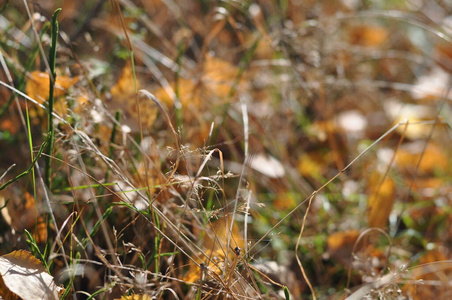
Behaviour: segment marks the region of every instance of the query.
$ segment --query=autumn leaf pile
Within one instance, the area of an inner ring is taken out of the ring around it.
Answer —
[[[272,1],[144,1],[112,0],[13,2],[0,3],[0,296],[4,299],[31,299],[38,294],[43,299],[345,299],[448,299],[452,270],[452,189],[450,77],[452,52],[451,5],[440,1]],[[52,34],[51,15],[60,6],[55,75],[50,72],[49,57]],[[50,125],[55,125],[54,144],[50,153],[39,150],[47,144]],[[50,84],[54,86],[53,119],[49,117]],[[46,180],[48,156],[50,160],[50,179]]]

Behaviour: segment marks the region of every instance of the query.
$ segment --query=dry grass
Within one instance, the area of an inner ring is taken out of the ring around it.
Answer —
[[[46,264],[51,274],[73,299],[136,299],[132,295],[157,299],[397,299],[448,298],[450,281],[451,170],[449,81],[451,41],[445,17],[452,11],[452,7],[432,0],[420,5],[413,2],[352,3],[348,1],[161,1],[77,1],[39,3],[10,1],[3,6],[0,18],[1,75],[0,160],[1,185],[26,170],[30,171],[1,191],[0,254],[28,248]],[[56,57],[55,100],[54,110],[55,140],[52,155],[37,153],[48,133],[49,61],[51,33],[47,24],[57,7],[62,7]],[[46,182],[45,160],[50,157],[50,179]],[[40,155],[33,169],[29,165]]]

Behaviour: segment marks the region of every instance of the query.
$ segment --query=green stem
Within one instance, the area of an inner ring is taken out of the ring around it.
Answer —
[[[51,166],[52,156],[54,144],[54,140],[55,130],[53,122],[54,96],[54,89],[56,77],[55,67],[56,55],[56,50],[58,34],[58,24],[57,17],[62,8],[57,8],[52,16],[51,27],[51,45],[49,53],[49,59],[50,71],[48,109],[48,123],[50,139],[46,150],[47,158],[46,156],[45,181],[46,185],[51,189]]]

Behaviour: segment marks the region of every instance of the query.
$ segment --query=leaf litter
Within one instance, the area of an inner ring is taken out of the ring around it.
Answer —
[[[448,244],[450,240],[450,150],[445,146],[450,139],[448,62],[451,41],[443,34],[447,4],[419,6],[413,2],[387,3],[384,11],[376,3],[363,7],[352,1],[277,2],[267,0],[254,3],[225,1],[221,3],[150,1],[138,5],[129,1],[95,2],[62,4],[61,34],[57,54],[56,106],[56,141],[52,167],[52,187],[43,185],[40,158],[34,170],[35,177],[28,175],[2,192],[1,252],[8,253],[29,247],[35,256],[50,261],[52,274],[67,273],[76,265],[85,270],[58,282],[66,287],[65,294],[81,292],[113,298],[276,299],[318,297],[415,299],[446,296],[450,273]],[[34,51],[48,51],[49,35],[44,26],[55,7],[48,3],[38,10],[13,0],[2,12],[2,69],[12,74],[13,82],[0,75],[2,104],[0,145],[2,184],[30,165],[30,154],[45,137],[49,79],[43,53],[28,65],[20,63]],[[23,18],[29,9],[35,10],[33,19]],[[23,237],[25,229],[30,231],[28,245]],[[12,82],[29,97],[15,92]],[[44,247],[46,243],[54,245],[50,254]],[[146,274],[139,283],[135,274]],[[87,277],[97,284],[83,282]],[[54,288],[52,279],[45,286]],[[92,63],[101,62],[102,70]],[[24,269],[41,268],[37,264]]]

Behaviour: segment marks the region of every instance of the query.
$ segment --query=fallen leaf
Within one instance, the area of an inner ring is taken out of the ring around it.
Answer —
[[[447,172],[449,169],[449,160],[443,149],[439,146],[430,142],[426,148],[418,169],[418,174],[422,176],[433,175],[435,171]],[[413,143],[406,145],[397,151],[395,161],[397,166],[400,170],[409,174],[413,174],[415,171],[422,151],[424,147],[423,143]]]
[[[137,132],[140,130],[140,126],[139,122],[141,122],[143,128],[148,128],[152,126],[157,116],[157,106],[150,99],[138,98],[139,102],[139,114],[138,111],[136,96],[136,92],[139,88],[139,82],[137,78],[135,81],[130,63],[124,66],[124,67],[119,78],[116,83],[111,89],[111,100],[108,105],[111,110],[121,110],[123,114],[123,123],[127,125],[133,132]]]
[[[418,266],[413,268],[410,274],[414,280],[410,280],[403,288],[404,291],[411,296],[410,298],[414,300],[433,299],[449,299],[448,295],[450,292],[450,287],[449,283],[452,277],[452,266],[446,255],[438,249],[433,249],[426,252],[419,260]],[[419,284],[416,282],[425,282],[424,284]],[[435,282],[435,284],[429,284],[429,282]]]
[[[267,154],[257,154],[250,160],[249,164],[250,168],[261,173],[266,176],[272,178],[280,178],[285,175],[285,171],[284,167],[281,162],[272,156]]]
[[[7,131],[14,135],[17,133],[20,127],[16,124],[10,119],[4,119],[0,121],[0,131]]]
[[[31,71],[27,83],[26,91],[27,95],[41,103],[43,103],[48,100],[49,94],[49,86],[50,82],[48,73],[36,71]],[[79,77],[72,78],[65,76],[57,76],[55,85],[54,90],[54,96],[57,97],[62,95],[67,92],[69,88],[79,81]]]
[[[449,80],[449,73],[445,72],[441,67],[434,68],[428,73],[419,77],[414,84],[411,89],[411,94],[414,99],[431,100],[439,100],[446,96],[448,92]]]
[[[329,255],[334,259],[340,263],[345,266],[349,266],[352,261],[352,252],[356,242],[360,234],[357,230],[349,230],[348,231],[338,232],[332,234],[328,236],[327,243],[327,250]],[[359,250],[359,247],[356,247],[356,250]]]
[[[387,40],[388,36],[388,33],[386,29],[382,27],[374,25],[361,25],[351,28],[349,35],[349,39],[351,44],[361,45],[359,46],[373,47],[380,46],[383,42]]]
[[[323,161],[322,161],[321,157],[316,153],[303,153],[300,157],[299,159],[297,168],[300,173],[303,177],[308,178],[320,179],[322,176],[324,167],[323,166],[327,163]]]
[[[200,91],[192,80],[188,79],[180,78],[178,81],[177,86],[179,97],[179,99],[183,109],[187,108],[190,106],[194,108],[198,108],[200,104]],[[174,105],[174,100],[176,95],[175,93],[176,85],[174,82],[170,84],[170,86],[165,88],[161,88],[155,91],[154,93],[155,97],[164,103],[171,109]]]
[[[227,97],[239,73],[239,69],[231,64],[218,58],[208,55],[207,56],[203,67],[202,80],[202,85],[190,79],[179,78],[177,84],[178,95],[183,109],[192,108],[199,108],[200,105],[212,95],[219,98]],[[160,88],[153,92],[155,96],[170,107],[174,105],[175,92],[176,88],[176,83],[172,82],[169,86]]]
[[[297,205],[294,193],[283,192],[279,192],[276,196],[276,197],[273,201],[273,207],[278,210],[288,210],[292,209]]]
[[[6,300],[15,299],[32,300],[36,299],[47,300],[59,299],[59,287],[56,286],[52,276],[47,273],[42,263],[27,251],[22,250],[18,250],[2,256],[0,258],[0,272],[1,276],[0,289],[0,295]]]
[[[393,180],[389,177],[385,177],[381,183],[381,175],[378,173],[374,173],[370,176],[369,183],[368,216],[368,226],[371,227],[385,228],[387,224],[395,199],[395,184]]]
[[[224,217],[214,222],[207,226],[207,230],[205,230],[205,236],[202,247],[208,258],[203,255],[199,255],[194,259],[200,264],[202,263],[213,272],[219,275],[222,273],[223,269],[221,266],[225,263],[226,257],[229,262],[233,261],[236,254],[233,249],[238,248],[243,249],[245,245],[244,240],[236,224],[233,224],[230,241],[230,249],[227,249],[227,243],[229,235],[230,223],[232,219],[228,217]],[[183,279],[188,282],[195,282],[201,278],[201,270],[197,265],[191,262],[188,272],[185,275]]]
[[[134,78],[132,68],[130,64],[126,64],[122,70],[121,74],[119,78],[115,84],[111,89],[111,94],[113,99],[117,99],[124,100],[135,96],[136,90],[138,90],[138,81],[135,81]]]
[[[205,108],[217,106],[230,102],[229,95],[234,86],[238,89],[242,89],[246,86],[246,81],[238,79],[239,72],[239,68],[222,59],[207,55],[201,70],[196,70],[190,78],[178,78],[177,82],[171,82],[167,85],[159,88],[153,91],[154,95],[171,110],[175,108],[182,109],[182,114],[186,139],[196,147],[200,147],[204,146],[209,136],[211,125],[206,118]],[[176,91],[179,98],[176,98]]]
[[[28,96],[42,104],[44,104],[48,100],[49,96],[49,84],[50,82],[48,73],[36,71],[32,71],[29,75],[25,92]],[[69,88],[79,81],[79,77],[72,78],[65,76],[57,76],[54,89],[54,96],[57,97],[61,96],[65,94]],[[65,116],[67,109],[66,102],[56,100],[54,107],[55,111],[60,115]]]
[[[38,211],[34,197],[29,192],[15,191],[9,188],[5,190],[4,189],[2,197],[0,197],[0,204],[3,206],[7,198],[9,200],[6,206],[7,209],[2,209],[1,212],[3,219],[15,230],[21,232],[26,229],[29,230],[38,243],[46,242],[47,238],[47,227],[44,220]]]
[[[427,138],[430,134],[431,128],[431,124],[422,124],[423,121],[430,121],[435,119],[436,113],[434,106],[417,104],[408,104],[398,101],[390,100],[384,103],[384,108],[386,113],[389,117],[394,125],[399,124],[403,124],[397,127],[397,132],[412,140],[423,138]],[[437,129],[442,126],[441,122],[437,125]],[[408,121],[408,126],[402,123]],[[434,134],[438,132],[436,129]]]
[[[321,121],[317,120],[309,127],[308,132],[310,136],[311,137],[316,139],[320,141],[320,142],[324,142],[328,139],[328,135],[341,134],[343,133],[342,128],[338,128],[337,124],[332,120]]]
[[[219,58],[209,55],[207,55],[204,67],[202,80],[203,80],[205,86],[212,90],[217,97],[226,97],[229,93],[235,82],[239,73],[239,68]]]

